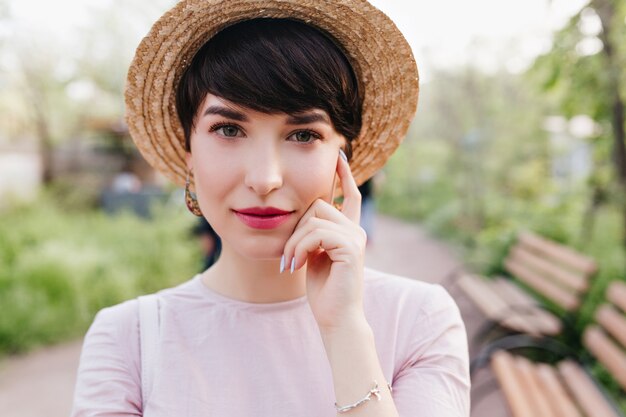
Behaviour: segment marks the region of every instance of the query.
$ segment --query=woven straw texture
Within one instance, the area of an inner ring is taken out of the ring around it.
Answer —
[[[204,43],[222,29],[239,21],[254,18],[292,18],[315,26],[333,36],[350,61],[357,75],[364,96],[361,134],[353,143],[353,157],[350,164],[356,182],[360,185],[382,167],[404,138],[417,107],[418,89],[418,76],[417,67],[409,45],[394,23],[383,13],[363,0],[183,0],[160,18],[140,44],[129,69],[125,94],[127,123],[132,137],[141,153],[149,163],[176,184],[184,186],[187,172],[185,161],[184,136],[175,107],[175,90],[180,78],[196,52]],[[341,194],[338,183],[337,195]]]

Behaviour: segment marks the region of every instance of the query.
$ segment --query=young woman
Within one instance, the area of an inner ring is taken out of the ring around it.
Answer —
[[[178,286],[157,292],[158,313],[152,322],[143,315],[138,299],[100,310],[86,336],[78,373],[72,416],[320,416],[418,416],[459,417],[469,415],[469,377],[465,330],[455,303],[442,287],[363,268],[366,236],[359,224],[361,198],[357,187],[382,166],[401,141],[415,112],[418,88],[417,69],[407,42],[385,15],[363,0],[288,0],[183,0],[156,23],[139,47],[130,69],[126,94],[127,118],[133,138],[148,161],[173,181],[186,186],[186,201],[192,213],[206,218],[222,240],[221,256],[213,266]],[[158,329],[151,339],[146,335],[151,327]],[[342,193],[341,206],[334,201]]]

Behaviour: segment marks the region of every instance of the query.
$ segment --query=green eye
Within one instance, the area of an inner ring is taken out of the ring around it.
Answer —
[[[238,130],[239,129],[233,126],[224,126],[220,129],[222,129],[224,136],[231,137],[235,137],[237,134]]]
[[[292,134],[291,136],[295,142],[300,143],[306,144],[310,144],[317,140],[321,140],[322,136],[313,131],[307,130],[302,130]]]
[[[306,131],[301,131],[296,133],[296,140],[299,142],[309,142],[312,136],[310,132]]]
[[[232,138],[242,136],[243,130],[238,126],[233,124],[225,123],[216,123],[210,127],[209,132],[216,132],[220,135],[226,137]]]

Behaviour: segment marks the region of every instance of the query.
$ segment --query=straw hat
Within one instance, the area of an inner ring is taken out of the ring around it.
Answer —
[[[353,155],[350,164],[356,183],[361,184],[381,168],[403,139],[416,110],[418,94],[418,76],[417,67],[409,45],[394,23],[383,13],[364,0],[182,0],[156,22],[140,44],[129,69],[125,94],[126,118],[132,138],[147,161],[175,184],[184,185],[187,172],[185,160],[184,134],[175,109],[175,93],[178,82],[197,50],[221,29],[240,21],[255,18],[292,18],[314,26],[332,35],[348,58],[356,74],[363,97],[362,128],[359,137],[352,141]]]

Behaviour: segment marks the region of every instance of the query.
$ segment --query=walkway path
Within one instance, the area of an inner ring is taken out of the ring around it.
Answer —
[[[66,344],[42,349],[20,358],[16,358],[0,363],[0,410],[3,417],[64,417],[69,416],[76,371],[82,340],[77,340]],[[372,245],[368,247],[367,265],[373,268],[429,282],[447,284],[443,282],[446,275],[460,265],[458,259],[447,247],[430,237],[418,226],[379,215],[376,220]],[[495,390],[474,406],[472,416],[507,417],[499,391]],[[447,288],[457,301],[463,315],[470,338],[475,331],[481,319],[479,314],[468,301],[459,294],[455,287]],[[488,382],[492,379],[487,371],[478,376]],[[470,346],[470,354],[475,354],[475,347]]]

